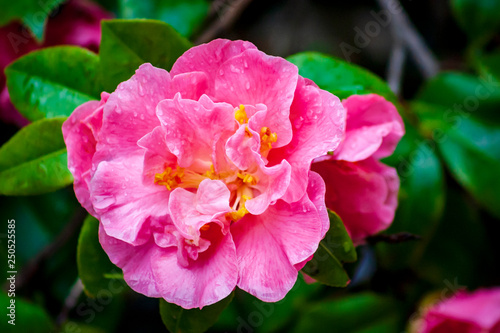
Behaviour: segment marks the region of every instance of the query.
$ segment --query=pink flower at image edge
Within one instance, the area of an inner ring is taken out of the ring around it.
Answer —
[[[68,165],[75,178],[74,188],[78,199],[89,212],[100,220],[100,242],[113,263],[122,268],[126,282],[135,290],[151,297],[159,297],[186,308],[201,307],[215,303],[229,295],[236,286],[265,301],[278,301],[293,287],[299,271],[314,253],[329,227],[329,221],[324,202],[325,186],[322,178],[310,170],[311,160],[333,150],[339,145],[345,130],[345,110],[337,97],[320,89],[312,82],[299,76],[297,67],[281,58],[266,55],[249,42],[218,40],[190,49],[177,60],[170,72],[144,63],[131,79],[120,84],[112,94],[103,93],[101,101],[88,102],[77,108],[62,128],[68,151]]]
[[[449,299],[444,300],[425,309],[422,318],[419,319],[414,327],[416,333],[445,333],[449,332],[464,333],[477,333],[481,332],[490,333],[500,333],[500,287],[488,289],[480,289],[471,293],[461,291]]]

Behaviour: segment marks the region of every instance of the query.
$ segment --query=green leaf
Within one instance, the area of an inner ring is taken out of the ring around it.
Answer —
[[[160,299],[160,314],[163,322],[169,331],[173,333],[199,333],[204,332],[210,328],[215,323],[222,312],[229,304],[234,296],[234,292],[227,297],[217,303],[207,306],[202,309],[185,309],[177,305],[169,303],[162,299]]]
[[[472,196],[495,216],[500,217],[500,179],[496,176],[497,170],[500,170],[500,124],[494,121],[484,121],[484,112],[493,112],[488,118],[491,118],[500,106],[500,89],[496,88],[491,94],[498,94],[496,104],[494,100],[480,99],[477,94],[465,96],[463,100],[477,100],[477,108],[467,109],[467,102],[462,103],[463,108],[447,107],[446,103],[449,96],[443,98],[440,94],[448,94],[445,90],[436,95],[425,90],[420,96],[426,103],[420,102],[412,104],[413,108],[422,120],[421,126],[423,131],[428,133],[439,134],[435,141],[448,168],[454,177]],[[488,102],[491,110],[486,109]],[[467,88],[471,90],[474,84]],[[468,76],[466,80],[472,80]],[[481,87],[479,84],[474,87]]]
[[[396,301],[390,298],[371,293],[361,293],[325,302],[319,302],[308,307],[308,308],[299,319],[292,332],[296,333],[303,332],[323,332],[327,326],[333,332],[347,332],[354,333],[369,332],[373,333],[378,332],[399,332],[400,324],[400,304]]]
[[[2,291],[0,294],[0,305],[2,309],[3,317],[0,323],[0,332],[20,332],[45,333],[54,332],[54,326],[50,318],[44,309],[37,305],[29,302],[21,298],[17,295],[12,298]],[[15,318],[14,320],[15,326],[7,322],[13,319],[9,316],[10,310],[7,308],[11,305],[11,300],[15,300]]]
[[[482,37],[482,36],[491,34],[500,27],[500,2],[496,0],[452,0],[452,9],[457,21],[464,31],[466,32],[470,39],[476,39]]]
[[[30,53],[20,58],[6,68],[7,85],[11,100],[18,110],[28,119],[32,121],[44,118],[50,118],[62,116],[69,116],[75,108],[85,102],[99,98],[100,88],[96,83],[96,76],[99,57],[93,53],[81,48],[70,46],[48,48]]]
[[[397,98],[384,81],[376,75],[365,69],[337,58],[314,52],[304,52],[289,57],[286,59],[299,67],[299,74],[314,81],[319,87],[332,93],[341,99],[346,98],[354,94],[364,94],[375,93],[380,95],[392,102],[400,109]]]
[[[0,13],[0,27],[14,20],[22,20],[24,24],[30,28],[36,38],[40,41],[43,39],[43,34],[48,15],[65,0],[48,0],[44,1],[34,0],[28,0],[12,2],[4,0],[0,4],[2,10]]]
[[[479,62],[479,71],[482,77],[489,77],[490,74],[495,80],[495,81],[500,82],[500,51],[497,52],[486,54],[480,57]]]
[[[119,0],[120,12],[120,17],[127,19],[143,18],[152,19],[157,19],[169,24],[183,36],[188,37],[202,24],[205,17],[207,16],[209,7],[208,1],[204,0],[193,0],[189,1],[181,0]]]
[[[386,268],[393,270],[415,265],[421,257],[427,244],[426,240],[432,235],[442,215],[445,197],[445,188],[443,166],[437,155],[438,148],[436,143],[419,135],[413,126],[405,124],[406,133],[390,158],[383,161],[397,169],[400,179],[399,202],[394,221],[386,232],[387,234],[402,232],[407,232],[421,236],[422,240],[393,244],[377,243],[377,251],[381,254],[380,261]]]
[[[169,70],[180,55],[181,55],[192,45],[169,25],[161,21],[136,19],[134,20],[106,20],[102,21],[102,35],[100,49],[100,69],[101,79],[106,91],[114,91],[119,83],[129,79],[135,72],[141,64],[148,62],[155,66]]]
[[[484,77],[478,77],[468,74],[453,72],[442,72],[426,83],[415,99],[416,101],[438,106],[445,109],[441,111],[440,117],[447,123],[453,123],[456,118],[465,118],[473,114],[477,117],[482,119],[500,124],[500,115],[497,110],[500,106],[500,82],[497,82],[491,74]]]
[[[90,215],[85,220],[78,240],[77,255],[77,263],[79,275],[83,283],[86,294],[90,297],[97,297],[100,292],[106,292],[117,293],[121,292],[124,288],[125,283],[121,277],[121,270],[111,263],[107,255],[102,248],[99,242],[98,234],[99,228],[99,221]]]
[[[37,121],[21,129],[6,143],[0,149],[0,194],[7,195],[33,195],[51,192],[68,185],[74,181],[67,167],[67,154],[61,131],[62,124],[66,118],[54,118]]]
[[[353,244],[344,226],[342,221],[338,215],[332,211],[328,211],[330,220],[330,228],[326,234],[324,239],[320,242],[318,249],[311,260],[304,266],[303,271],[311,277],[324,284],[337,287],[345,287],[350,281],[350,280],[342,265],[342,262],[352,262],[357,260],[357,255]]]

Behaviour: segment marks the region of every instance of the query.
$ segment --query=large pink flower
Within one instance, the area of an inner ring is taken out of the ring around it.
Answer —
[[[99,47],[101,34],[100,31],[100,21],[103,19],[111,18],[111,14],[103,9],[98,5],[88,0],[70,0],[63,4],[57,12],[47,20],[43,43],[39,44],[27,29],[20,22],[16,21],[10,23],[4,26],[0,27],[0,59],[0,119],[7,123],[12,123],[18,126],[25,126],[28,122],[15,108],[11,103],[5,82],[4,70],[6,66],[16,59],[29,52],[41,48],[58,45],[76,45],[87,48],[97,53]]]
[[[422,318],[416,322],[415,329],[415,333],[446,333],[450,332],[459,333],[500,333],[500,287],[489,289],[481,289],[471,293],[461,292],[451,298],[438,303],[425,310]]]
[[[398,142],[404,133],[404,126],[401,118],[393,104],[387,101],[382,96],[373,95],[354,95],[346,99],[343,103],[347,113],[346,122],[346,131],[344,139],[332,156],[325,156],[318,158],[312,166],[312,170],[319,173],[326,182],[326,206],[339,214],[355,244],[361,244],[366,237],[372,235],[385,229],[392,223],[397,205],[397,195],[399,188],[399,179],[395,169],[383,164],[378,160],[392,154]]]
[[[325,186],[321,178],[309,169],[313,159],[337,148],[345,129],[345,111],[338,98],[299,76],[297,67],[281,58],[268,56],[248,42],[217,40],[192,48],[177,60],[170,73],[147,64],[142,65],[131,79],[122,83],[110,95],[103,93],[101,102],[88,102],[77,108],[62,128],[68,151],[69,167],[75,178],[75,193],[84,207],[100,220],[100,240],[111,261],[123,269],[125,281],[136,291],[152,297],[160,297],[187,308],[202,307],[223,299],[237,286],[265,301],[276,301],[284,297],[294,284],[298,271],[314,252],[329,226],[324,200]]]

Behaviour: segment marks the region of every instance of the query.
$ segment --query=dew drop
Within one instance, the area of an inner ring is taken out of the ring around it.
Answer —
[[[248,80],[245,85],[245,87],[248,91],[250,88],[250,83]]]

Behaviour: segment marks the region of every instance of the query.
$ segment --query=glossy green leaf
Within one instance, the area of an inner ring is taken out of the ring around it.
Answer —
[[[421,137],[413,126],[406,124],[406,133],[390,158],[383,161],[397,169],[400,179],[399,202],[394,221],[386,232],[388,234],[402,232],[407,232],[420,236],[422,240],[393,244],[377,243],[377,250],[380,255],[380,261],[387,269],[398,269],[415,265],[421,257],[427,244],[426,240],[432,235],[442,215],[445,197],[445,188],[443,167],[438,155],[438,148],[435,141]]]
[[[330,224],[330,228],[326,234],[324,239],[320,242],[318,249],[311,260],[304,266],[303,271],[311,277],[324,284],[337,287],[344,287],[348,284],[350,280],[342,265],[342,262],[354,262],[357,258],[355,248],[340,218],[336,213],[329,211]]]
[[[346,98],[354,94],[364,94],[375,93],[385,97],[388,100],[394,103],[399,109],[399,104],[396,97],[387,84],[380,78],[366,69],[337,58],[314,52],[304,52],[289,57],[286,59],[299,67],[299,74],[314,81],[319,87],[328,91],[342,99]]]
[[[170,26],[162,21],[134,19],[136,20],[106,20],[102,21],[102,35],[100,49],[100,66],[101,79],[106,91],[114,91],[119,83],[129,79],[135,72],[141,64],[148,62],[155,66],[169,70],[180,55],[181,55],[191,46],[189,42]]]
[[[445,109],[441,113],[440,117],[444,120],[444,123],[452,123],[458,118],[466,118],[471,115],[482,119],[500,124],[500,113],[497,111],[500,107],[500,82],[496,81],[492,75],[487,75],[484,77],[478,77],[468,74],[453,72],[442,72],[426,83],[415,99],[416,101],[438,106]]]
[[[17,332],[48,333],[54,331],[54,326],[49,316],[43,308],[36,304],[26,301],[17,295],[11,298],[3,290],[0,294],[0,305],[2,309],[3,317],[0,323],[0,332]],[[15,314],[13,317],[9,316],[11,310],[7,308],[11,305],[12,298],[15,302]],[[14,319],[15,326],[8,322]]]
[[[0,3],[2,9],[0,12],[0,26],[4,25],[14,20],[22,20],[24,24],[28,26],[36,38],[40,41],[42,40],[47,18],[51,11],[61,4],[65,0],[49,0],[43,1],[35,0],[13,1],[2,0]]]
[[[452,0],[451,2],[454,15],[462,28],[472,40],[492,33],[500,27],[500,2],[496,0]]]
[[[235,293],[231,293],[229,296],[219,302],[205,307],[201,309],[185,309],[177,305],[166,302],[164,299],[160,299],[160,314],[163,322],[167,328],[172,333],[199,333],[204,332],[210,328],[215,323],[222,312],[230,303]]]
[[[99,221],[90,215],[85,220],[78,240],[77,255],[77,261],[78,271],[86,292],[89,297],[99,297],[100,293],[110,293],[115,294],[119,293],[124,289],[125,283],[122,277],[121,270],[111,263],[107,255],[102,248],[99,242],[98,234],[99,230]]]
[[[435,104],[413,103],[413,108],[422,120],[422,130],[428,133],[439,134],[435,140],[446,164],[451,173],[460,184],[471,193],[473,197],[494,215],[500,218],[500,180],[496,175],[500,167],[500,125],[492,121],[487,122],[483,119],[477,118],[482,110],[464,109],[458,110]],[[442,102],[437,95],[430,101]],[[478,102],[480,106],[482,102]]]
[[[30,53],[20,58],[6,68],[7,84],[11,100],[18,110],[28,119],[32,121],[44,118],[50,118],[70,115],[76,107],[87,101],[99,98],[100,89],[96,82],[98,59],[97,55],[87,50],[71,46],[48,48]]]
[[[369,332],[374,333],[399,332],[400,324],[400,304],[396,301],[390,298],[371,293],[362,293],[340,298],[331,301],[321,302],[311,305],[304,312],[295,326],[292,332],[296,333],[303,332],[323,332],[328,327],[332,332],[347,332],[354,333]]]
[[[67,154],[60,127],[66,118],[54,118],[52,119],[44,119],[33,123],[23,128],[0,148],[0,194],[7,195],[33,195],[51,192],[71,184],[73,180],[72,176],[67,167]]]
[[[120,17],[127,19],[143,18],[160,20],[169,24],[183,36],[189,37],[203,22],[208,13],[209,7],[208,1],[204,0],[193,0],[189,1],[181,0],[119,0],[120,12]]]

